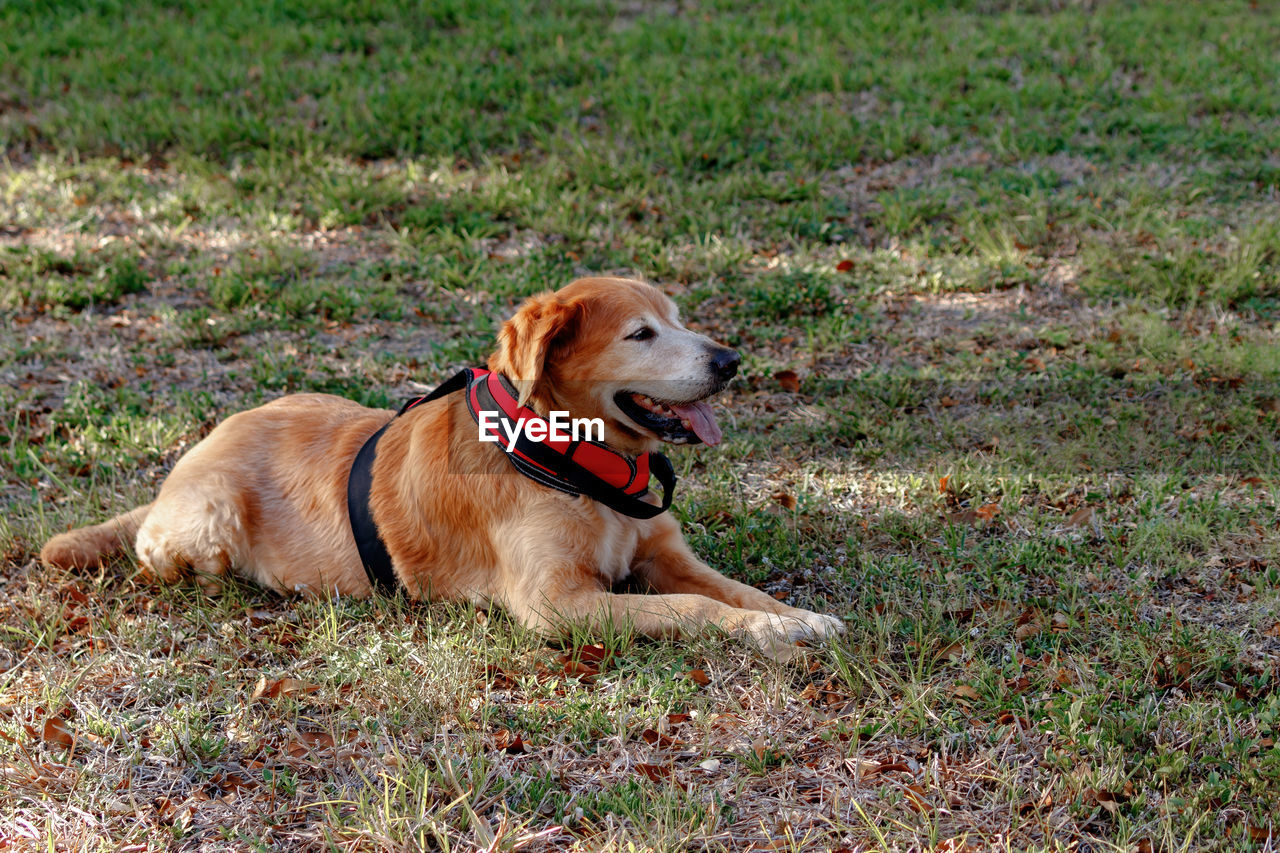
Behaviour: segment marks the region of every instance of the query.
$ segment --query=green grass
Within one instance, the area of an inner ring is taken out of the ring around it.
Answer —
[[[568,3],[78,3],[2,6],[0,14],[0,554],[0,840],[20,849],[471,849],[818,849],[1265,850],[1280,795],[1280,402],[1279,14],[1269,3]],[[176,458],[228,414],[292,391],[327,391],[385,408],[488,354],[500,322],[525,295],[595,272],[640,275],[664,286],[699,329],[744,351],[743,376],[722,399],[723,447],[672,452],[682,484],[675,508],[695,549],[720,570],[847,621],[848,638],[783,667],[713,635],[676,644],[637,640],[623,627],[548,647],[495,611],[381,601],[286,602],[245,586],[208,598],[192,586],[149,587],[126,559],[100,574],[49,574],[32,560],[47,535],[148,500]],[[56,716],[76,738],[69,750],[46,721]]]

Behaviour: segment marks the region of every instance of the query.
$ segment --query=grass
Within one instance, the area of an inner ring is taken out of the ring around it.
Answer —
[[[0,844],[19,849],[542,849],[1269,850],[1280,791],[1280,527],[1280,247],[1277,13],[1269,4],[1000,3],[607,4],[442,3],[120,3],[88,1],[0,8],[0,544]],[[209,598],[193,586],[149,587],[126,559],[97,574],[49,574],[32,560],[47,535],[148,500],[176,458],[225,416],[290,391],[322,390],[384,407],[485,356],[501,320],[523,296],[594,271],[639,275],[661,283],[698,327],[744,351],[743,376],[722,399],[723,447],[672,453],[682,481],[676,509],[696,550],[724,572],[846,620],[848,638],[782,667],[714,635],[679,644],[637,640],[623,627],[549,647],[494,612],[386,601],[285,602],[246,585]]]

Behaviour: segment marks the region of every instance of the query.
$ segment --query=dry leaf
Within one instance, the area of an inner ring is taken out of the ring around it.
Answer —
[[[641,738],[650,745],[660,748],[667,748],[671,746],[675,743],[674,739],[653,729],[649,728],[644,730],[641,734]]]
[[[1045,626],[1039,619],[1034,619],[1018,625],[1014,631],[1014,638],[1019,641],[1024,641],[1039,634],[1044,630]]]
[[[707,686],[710,682],[708,675],[703,669],[692,669],[684,674],[688,679],[700,686]]]
[[[794,495],[786,492],[779,492],[772,495],[772,499],[788,511],[794,511],[797,506],[797,500]]]
[[[848,272],[854,269],[854,261],[848,259],[844,259],[837,263],[836,268],[837,272]]]
[[[254,701],[296,694],[310,694],[318,691],[321,687],[293,678],[285,678],[269,680],[263,675],[257,683],[250,697],[250,701]]]
[[[998,502],[994,502],[975,508],[971,508],[948,514],[947,518],[950,523],[977,526],[982,523],[991,521],[1000,511],[1000,506]]]
[[[286,750],[287,754],[295,758],[304,756],[313,750],[319,750],[333,747],[335,743],[334,738],[326,732],[300,732],[297,738],[290,742]]]
[[[962,837],[944,839],[935,849],[935,853],[975,853],[979,848],[969,843]]]
[[[41,738],[44,742],[70,748],[75,745],[75,737],[70,730],[68,725],[61,717],[54,716],[46,719],[43,728]]]
[[[585,645],[575,650],[575,656],[580,660],[587,663],[598,664],[602,663],[609,659],[612,655],[603,645],[597,644]]]
[[[891,772],[899,772],[910,773],[911,769],[909,765],[904,762],[883,762],[867,769],[865,775],[869,776]]]
[[[635,769],[643,776],[651,781],[656,782],[662,781],[670,776],[672,772],[671,766],[643,763],[635,765]]]
[[[774,377],[778,382],[784,391],[791,393],[798,393],[800,390],[800,381],[797,373],[792,370],[783,370],[774,372]]]
[[[981,506],[975,510],[976,516],[983,520],[989,520],[999,514],[1001,505],[997,502],[992,502]]]
[[[980,700],[981,697],[978,691],[972,686],[960,684],[953,687],[952,692],[953,697],[962,702],[969,701],[975,702]]]
[[[917,811],[922,812],[932,811],[933,807],[931,803],[926,799],[924,786],[920,784],[913,784],[902,787],[907,798],[907,802]]]
[[[1079,528],[1087,526],[1092,520],[1094,513],[1094,508],[1086,506],[1075,511],[1068,519],[1066,523],[1067,526]]]
[[[1271,829],[1249,824],[1247,827],[1247,833],[1250,839],[1256,842],[1266,842],[1272,839],[1273,833]]]
[[[571,659],[567,659],[563,661],[563,675],[570,677],[577,678],[585,683],[591,684],[596,676],[599,675],[599,670],[594,665]]]
[[[493,734],[493,745],[495,749],[506,752],[509,754],[521,754],[527,752],[526,746],[521,736],[513,733],[507,729],[500,729]]]
[[[1091,800],[1103,808],[1111,815],[1116,815],[1121,805],[1131,799],[1130,795],[1124,792],[1117,792],[1098,789],[1087,789],[1082,793],[1086,802]]]

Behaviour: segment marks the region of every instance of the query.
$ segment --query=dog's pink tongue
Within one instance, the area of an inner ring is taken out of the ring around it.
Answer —
[[[704,443],[711,446],[717,445],[722,439],[722,433],[716,421],[712,408],[708,403],[699,401],[694,403],[669,406],[681,418],[689,419],[693,430]]]

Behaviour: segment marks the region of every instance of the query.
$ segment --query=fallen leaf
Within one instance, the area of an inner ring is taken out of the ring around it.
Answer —
[[[887,762],[876,764],[865,772],[867,776],[882,774],[890,772],[901,772],[910,773],[911,769],[909,765],[904,762]]]
[[[590,684],[599,673],[598,668],[591,664],[576,660],[570,659],[563,660],[563,674],[569,677],[575,678]]]
[[[1089,525],[1092,520],[1094,513],[1094,508],[1086,506],[1075,511],[1068,519],[1066,525],[1070,527],[1081,528]]]
[[[257,783],[251,780],[247,780],[238,774],[232,773],[218,772],[211,777],[209,782],[223,793],[233,792],[243,788],[253,788],[257,787]]]
[[[710,679],[707,674],[703,669],[693,669],[685,673],[686,678],[692,681],[699,686],[706,686],[710,683]]]
[[[772,495],[772,499],[788,511],[794,511],[797,506],[797,500],[794,495],[786,492],[779,492]]]
[[[269,699],[296,694],[308,694],[318,692],[321,687],[296,679],[287,677],[273,680],[268,680],[265,676],[261,676],[250,696],[250,701]]]
[[[526,752],[527,748],[521,736],[513,733],[507,729],[500,729],[493,734],[493,747],[498,750],[511,754],[522,754]]]
[[[1085,801],[1092,801],[1099,805],[1111,815],[1117,814],[1121,805],[1131,799],[1130,795],[1126,793],[1099,789],[1086,789],[1083,793]]]
[[[1016,626],[1014,632],[1015,639],[1019,641],[1024,641],[1041,633],[1045,629],[1045,625],[1039,620],[1032,620]]]
[[[964,647],[960,642],[954,642],[940,649],[936,655],[937,659],[955,662],[963,658],[964,652]]]
[[[1272,839],[1273,833],[1271,829],[1249,824],[1247,828],[1247,834],[1252,841],[1259,842],[1266,842]]]
[[[75,738],[66,722],[60,717],[54,716],[46,719],[43,728],[41,739],[45,742],[69,748],[73,747],[75,743]]]
[[[992,502],[981,506],[975,510],[976,516],[983,520],[989,520],[999,514],[1001,505],[997,502]]]
[[[673,769],[669,766],[654,764],[640,763],[635,765],[635,769],[643,776],[653,782],[659,782],[669,777]]]
[[[962,702],[969,701],[975,702],[980,700],[981,696],[975,688],[969,685],[960,684],[953,687],[952,692],[953,697],[954,697]]]
[[[964,525],[977,526],[983,523],[991,521],[1000,511],[1000,506],[998,502],[994,502],[975,508],[971,508],[947,514],[947,520],[954,525]]]
[[[791,393],[798,393],[800,390],[800,380],[798,374],[792,370],[783,370],[774,372],[774,377],[778,382],[784,391]]]
[[[918,812],[926,812],[934,810],[932,804],[926,799],[924,786],[920,784],[910,784],[903,787],[904,792],[907,798],[907,802]]]
[[[314,750],[320,750],[333,747],[335,743],[334,738],[326,732],[300,732],[297,738],[291,741],[286,749],[287,754],[295,758],[302,757]]]
[[[837,263],[836,268],[837,272],[848,272],[854,269],[855,263],[849,259],[844,259]]]
[[[667,748],[675,743],[674,739],[651,728],[644,730],[641,734],[641,738],[650,745],[662,748]]]
[[[609,659],[613,654],[602,645],[598,644],[585,645],[575,650],[575,656],[580,660],[587,663],[599,664]]]
[[[486,668],[486,683],[489,689],[494,690],[513,690],[518,687],[518,683],[516,679],[501,667],[496,664],[489,664]]]
[[[75,583],[68,583],[62,587],[59,591],[60,598],[65,602],[72,602],[78,604],[83,604],[88,602],[89,598]]]

